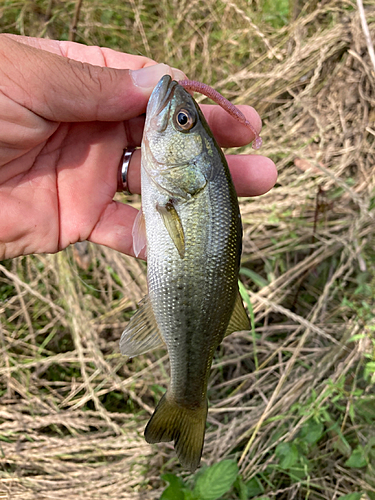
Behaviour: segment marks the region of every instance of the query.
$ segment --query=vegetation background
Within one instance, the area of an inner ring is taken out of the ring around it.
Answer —
[[[168,359],[164,350],[127,361],[119,353],[120,333],[146,291],[145,264],[102,247],[82,243],[56,255],[30,256],[0,263],[0,498],[15,499],[170,499],[347,499],[375,500],[375,308],[374,237],[375,75],[355,0],[121,0],[2,0],[0,4],[0,30],[7,32],[95,44],[150,57],[183,69],[188,76],[212,85],[235,103],[253,104],[264,120],[262,154],[271,156],[277,164],[280,176],[274,189],[263,197],[240,200],[245,236],[241,274],[242,290],[253,320],[253,331],[235,333],[225,340],[216,355],[209,386],[210,405],[203,463],[209,466],[191,477],[178,464],[171,444],[151,446],[144,442],[143,428],[168,382]],[[366,21],[375,40],[375,1],[365,1]],[[131,196],[126,200],[139,206],[139,196]]]

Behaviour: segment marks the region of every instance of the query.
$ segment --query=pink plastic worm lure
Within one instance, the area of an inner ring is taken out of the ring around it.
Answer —
[[[262,144],[262,139],[259,134],[245,117],[241,111],[229,101],[225,98],[218,92],[214,89],[206,84],[197,81],[191,80],[180,80],[178,83],[187,90],[189,90],[201,93],[215,102],[228,112],[228,113],[238,121],[248,127],[253,133],[255,137],[253,143],[252,147],[256,150],[260,148]]]

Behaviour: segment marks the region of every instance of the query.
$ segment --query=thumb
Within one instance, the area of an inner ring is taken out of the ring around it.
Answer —
[[[118,69],[98,66],[84,63],[21,43],[5,35],[0,35],[0,59],[2,63],[0,69],[0,78],[1,92],[9,98],[45,119],[60,122],[99,121],[122,121],[139,115],[145,112],[148,99],[154,87],[163,75],[168,74],[179,79],[183,74],[165,64],[156,64],[138,70]]]

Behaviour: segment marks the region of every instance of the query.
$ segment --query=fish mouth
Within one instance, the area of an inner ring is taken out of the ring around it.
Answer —
[[[170,75],[164,75],[160,80],[154,89],[149,100],[149,103],[147,111],[147,115],[152,116],[156,116],[160,114],[171,100],[173,96],[178,83],[172,79]]]

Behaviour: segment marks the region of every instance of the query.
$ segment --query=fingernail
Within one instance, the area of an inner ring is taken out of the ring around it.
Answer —
[[[172,68],[173,73],[172,78],[177,81],[184,80],[188,79],[187,78],[187,76],[180,70],[173,67]]]
[[[161,78],[163,76],[167,74],[171,76],[175,81],[186,79],[186,77],[183,72],[178,69],[169,67],[171,66],[162,63],[150,66],[137,70],[131,70],[130,73],[134,83],[137,86],[146,89],[154,88]]]
[[[136,86],[141,87],[145,89],[154,88],[161,78],[164,75],[168,74],[172,76],[170,66],[161,63],[143,68],[138,70],[131,70],[130,73],[134,83]]]

